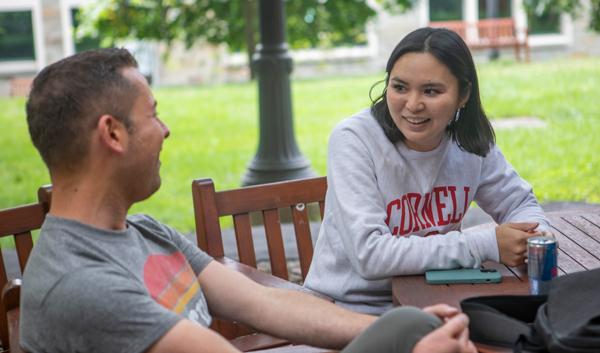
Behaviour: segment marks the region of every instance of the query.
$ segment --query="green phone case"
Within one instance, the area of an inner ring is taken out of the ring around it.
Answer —
[[[426,283],[431,284],[445,284],[468,283],[497,283],[501,282],[502,276],[497,270],[493,269],[455,269],[451,270],[433,270],[425,272]]]

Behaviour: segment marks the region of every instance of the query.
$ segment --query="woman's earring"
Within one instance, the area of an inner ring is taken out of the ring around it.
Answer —
[[[456,112],[455,115],[453,123],[454,121],[454,123],[458,122],[458,121],[460,118],[461,109],[463,108],[459,108]]]

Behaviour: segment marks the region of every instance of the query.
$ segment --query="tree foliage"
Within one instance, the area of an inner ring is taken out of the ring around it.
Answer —
[[[585,0],[524,0],[523,4],[527,13],[534,16],[542,16],[551,13],[559,13],[563,12],[567,13],[573,17],[579,17],[584,9],[584,4]],[[589,10],[590,16],[589,24],[588,25],[590,29],[596,32],[600,32],[600,0],[588,0],[590,6]]]
[[[227,43],[232,51],[245,50],[258,39],[258,21],[248,21],[251,16],[258,17],[257,0],[99,0],[85,8],[82,18],[82,33],[94,32],[104,38],[104,45],[109,45],[120,39],[147,39],[163,41],[169,44],[177,40],[182,40],[189,48],[200,39],[212,43]],[[311,0],[293,1],[285,1],[287,28],[287,41],[292,48],[325,47],[366,43],[365,26],[368,20],[376,15],[376,11],[369,5],[367,0]],[[381,5],[390,8],[405,9],[410,7],[412,0],[376,0]]]
[[[258,0],[97,0],[82,11],[80,35],[94,33],[103,39],[103,45],[108,46],[121,39],[147,39],[165,42],[170,45],[175,41],[182,41],[189,47],[202,40],[211,43],[227,43],[232,51],[247,51],[251,54],[258,39]],[[362,44],[366,42],[365,24],[376,14],[373,3],[389,11],[403,11],[413,6],[414,0],[285,0],[287,40],[291,48],[328,47]],[[580,15],[583,7],[581,2],[588,1],[591,6],[590,13],[590,28],[600,33],[600,0],[523,0],[527,14],[540,16],[550,12],[558,13],[566,12],[574,16]]]

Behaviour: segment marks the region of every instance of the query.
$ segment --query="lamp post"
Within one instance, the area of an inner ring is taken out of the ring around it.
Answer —
[[[252,185],[277,181],[310,177],[315,175],[310,166],[310,162],[302,154],[298,148],[294,134],[291,99],[290,76],[292,69],[292,60],[289,54],[285,36],[285,21],[283,0],[259,0],[260,36],[261,40],[254,55],[252,63],[254,71],[257,76],[259,91],[259,142],[256,154],[249,164],[242,181],[242,185]]]

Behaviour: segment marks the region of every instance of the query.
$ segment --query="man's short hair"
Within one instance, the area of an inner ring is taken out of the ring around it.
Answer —
[[[43,69],[34,80],[26,106],[27,118],[31,139],[49,169],[74,170],[87,155],[90,135],[101,115],[108,114],[120,120],[129,129],[131,125],[129,118],[129,113],[138,94],[137,89],[122,74],[122,69],[138,66],[135,59],[126,49],[111,48],[82,52],[56,62]]]

